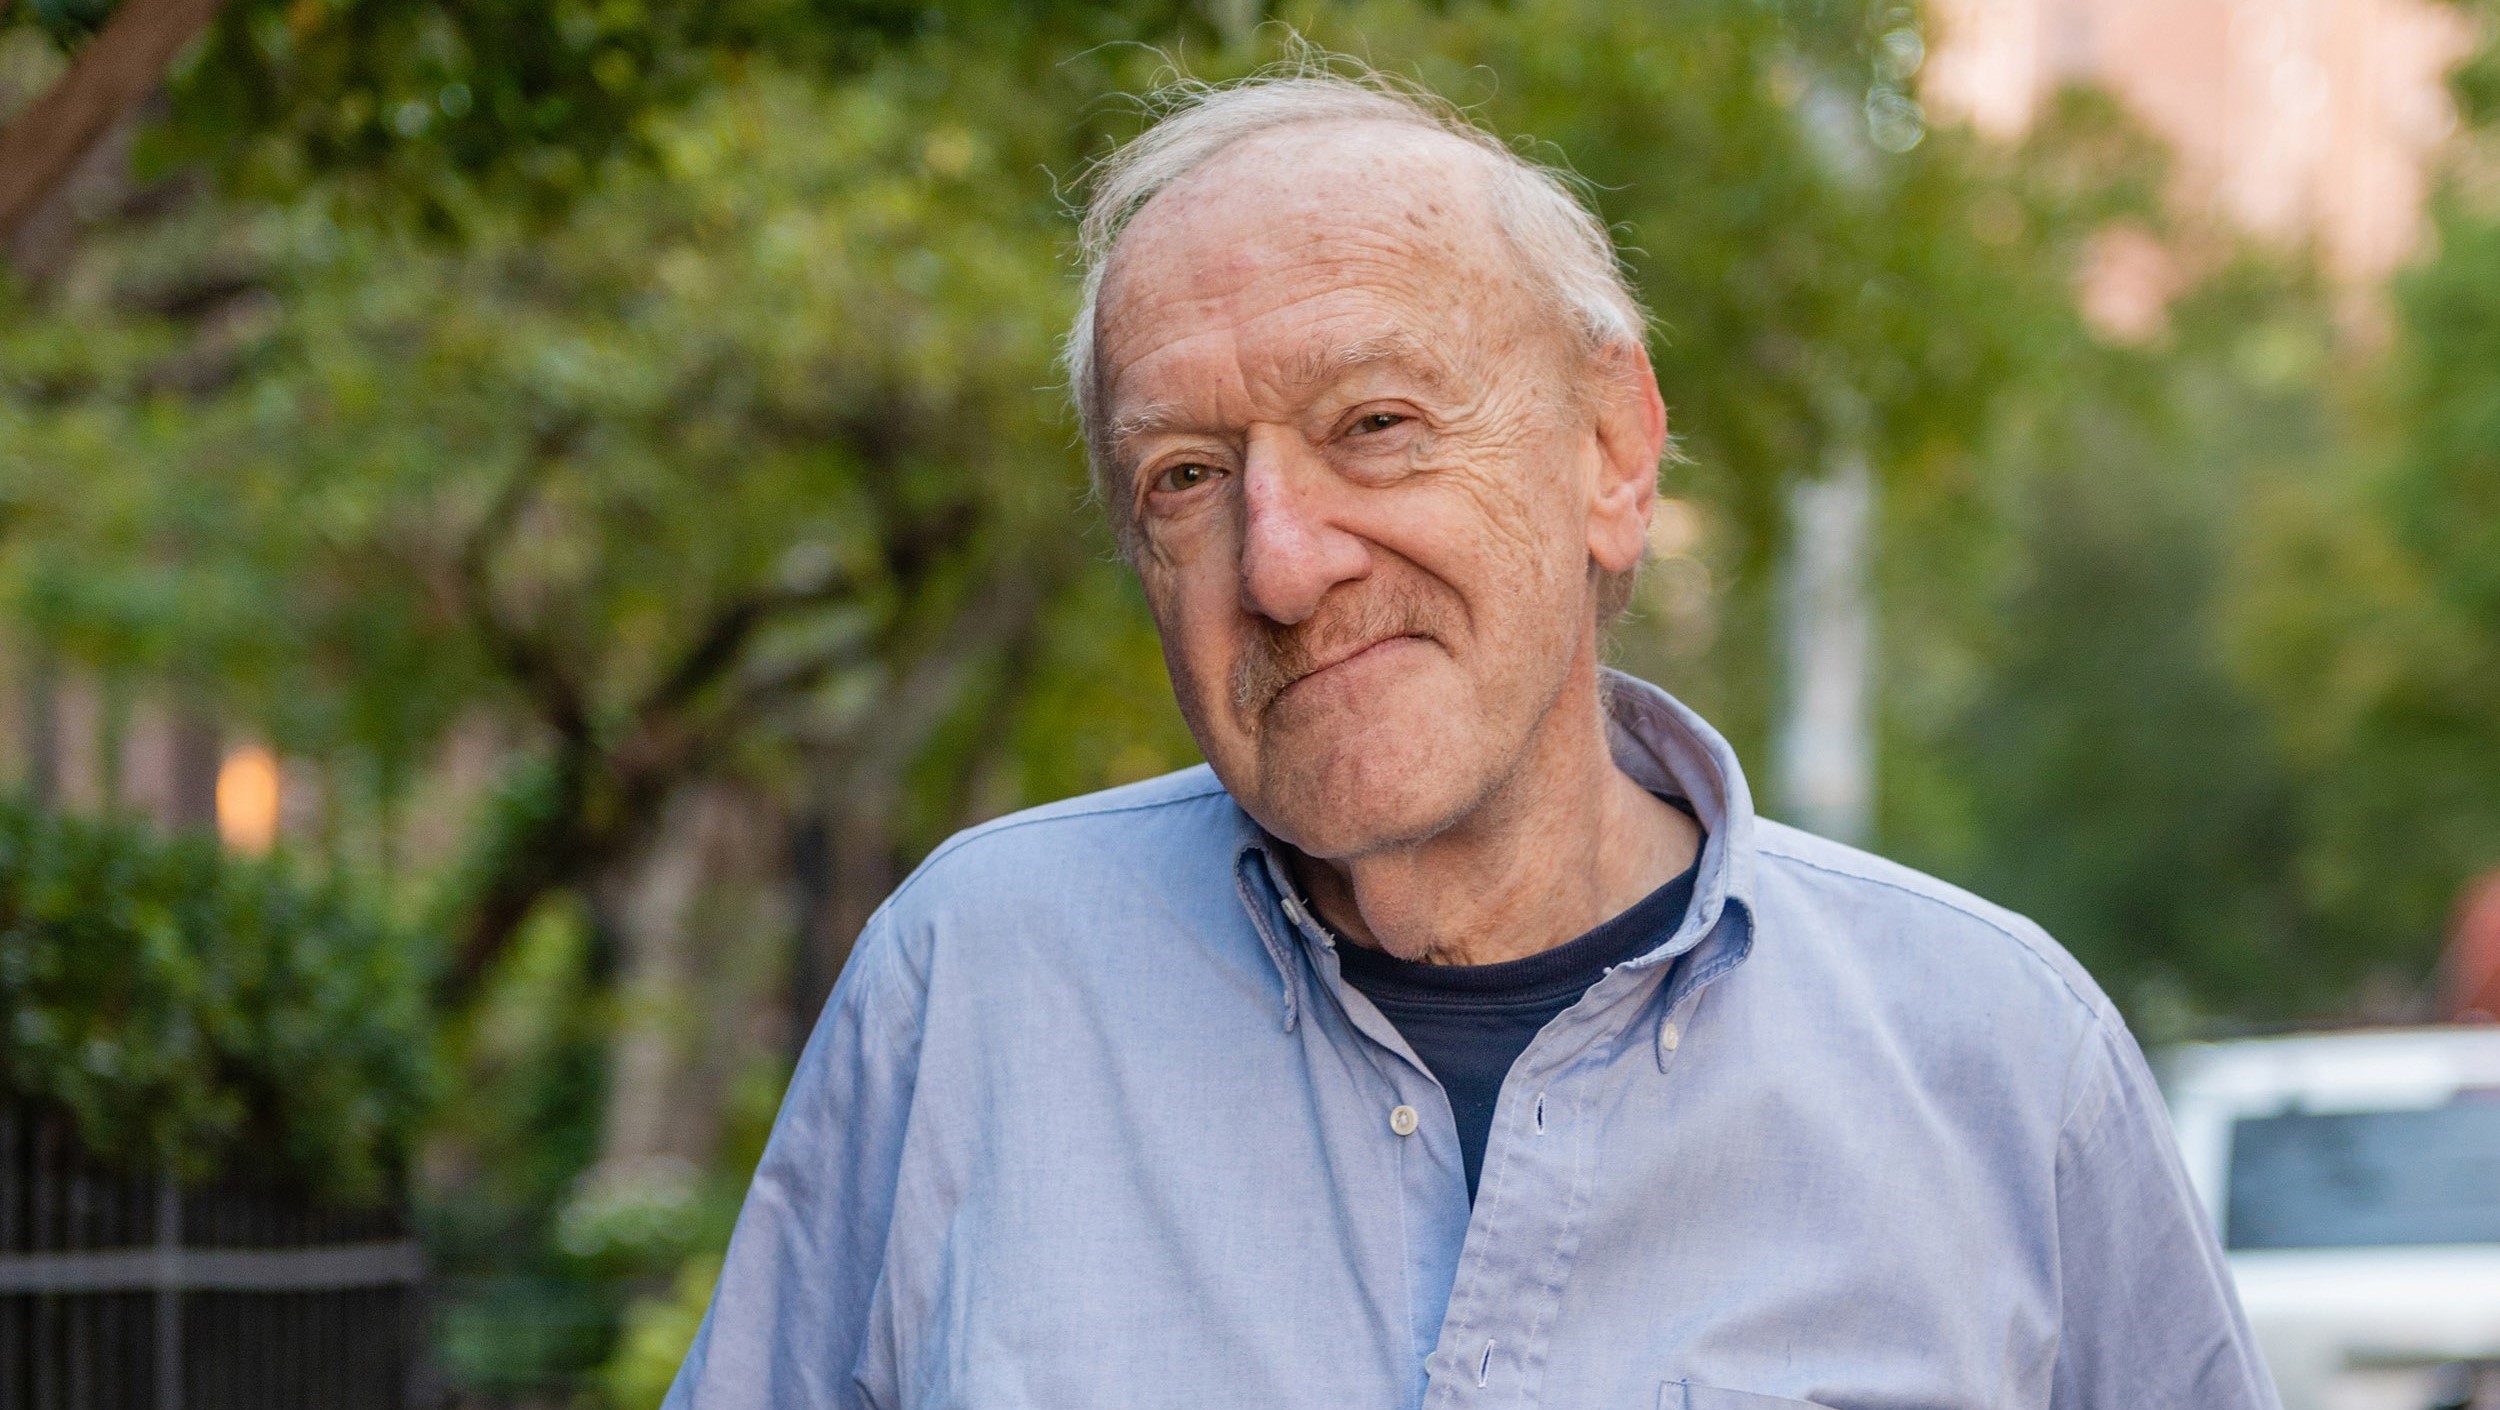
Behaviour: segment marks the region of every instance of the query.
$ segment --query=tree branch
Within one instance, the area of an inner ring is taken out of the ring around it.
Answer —
[[[1038,616],[1045,597],[1032,574],[1018,564],[994,570],[977,591],[961,604],[937,634],[892,681],[851,747],[854,754],[903,761],[915,755],[952,706],[965,674],[981,656],[1012,643]]]
[[[859,589],[857,578],[838,573],[804,588],[770,588],[745,595],[724,606],[634,711],[638,719],[655,720],[686,705],[714,683],[732,672],[757,633],[776,619],[789,613],[829,603]]]
[[[559,741],[546,786],[551,794],[535,815],[521,821],[515,834],[500,838],[492,868],[472,895],[465,897],[449,963],[437,979],[435,1000],[447,1010],[461,1008],[472,998],[511,938],[545,894],[566,884],[604,860],[606,839],[594,834],[584,818],[593,760],[588,741]]]
[[[154,89],[181,48],[205,29],[220,8],[221,0],[124,0],[104,29],[79,53],[69,70],[0,132],[0,244],[10,240],[76,166],[81,157]]]
[[[496,608],[492,557],[514,530],[542,484],[570,448],[580,429],[577,423],[565,422],[538,432],[525,462],[508,478],[461,547],[456,566],[460,605],[485,643],[491,656],[528,691],[548,725],[563,738],[587,743],[592,729],[587,703],[550,646],[533,633],[507,621]]]

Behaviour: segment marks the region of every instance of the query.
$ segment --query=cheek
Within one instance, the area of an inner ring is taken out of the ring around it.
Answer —
[[[1569,480],[1571,446],[1547,438],[1521,439],[1471,458],[1471,469],[1453,477],[1448,531],[1454,541],[1466,544],[1467,571],[1478,592],[1504,601],[1544,601],[1584,579],[1587,553],[1584,519]]]
[[[1201,565],[1141,562],[1140,577],[1158,633],[1169,674],[1185,711],[1194,718],[1221,717],[1221,711],[1204,708],[1223,699],[1236,650],[1237,612],[1233,607],[1231,584],[1219,581]]]

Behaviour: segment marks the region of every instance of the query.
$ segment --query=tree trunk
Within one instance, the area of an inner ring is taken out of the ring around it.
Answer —
[[[767,798],[727,782],[699,781],[682,788],[667,804],[649,842],[600,889],[616,933],[619,971],[602,1151],[589,1184],[610,1185],[659,1169],[701,1169],[718,1144],[726,1093],[742,1062],[774,1050],[779,1016],[772,1009],[790,917],[777,876],[786,848],[782,819]]]
[[[1874,619],[1869,578],[1875,491],[1864,456],[1842,456],[1823,479],[1799,479],[1791,489],[1789,539],[1783,570],[1787,644],[1786,690],[1777,757],[1780,801],[1791,821],[1822,836],[1866,846],[1873,832],[1875,782]]]
[[[12,244],[23,226],[98,141],[138,106],[157,85],[180,50],[205,29],[220,7],[220,0],[124,0],[109,23],[79,54],[69,70],[0,132],[0,243]]]
[[[866,921],[900,879],[894,821],[900,804],[899,784],[873,765],[846,770],[838,794],[794,832],[794,876],[800,913],[789,994],[787,1048],[793,1060],[809,1038],[826,999]]]
[[[56,657],[47,644],[29,641],[21,648],[24,671],[21,683],[23,719],[19,734],[23,758],[23,787],[31,805],[40,810],[48,810],[56,804],[60,789],[60,704]]]
[[[816,778],[811,814],[794,835],[813,852],[793,866],[794,898],[799,917],[788,997],[789,1048],[794,1058],[805,1042],[861,928],[902,877],[897,829],[905,796],[904,775],[952,708],[979,662],[1005,652],[1008,675],[998,694],[1011,698],[1030,669],[1029,645],[1045,595],[1027,570],[998,571],[934,643],[888,686],[858,733],[819,750],[810,771]]]
[[[218,793],[224,743],[217,717],[199,702],[206,693],[186,684],[172,718],[170,745],[167,824],[173,828],[214,833],[219,826]]]

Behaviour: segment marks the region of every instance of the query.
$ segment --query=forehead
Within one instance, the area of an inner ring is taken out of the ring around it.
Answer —
[[[1097,322],[1097,367],[1106,406],[1118,417],[1123,403],[1207,391],[1206,378],[1237,381],[1246,395],[1277,391],[1314,379],[1346,361],[1396,360],[1413,350],[1448,348],[1471,331],[1515,318],[1528,296],[1515,258],[1491,217],[1488,155],[1446,134],[1374,124],[1293,127],[1247,139],[1159,194],[1129,223],[1106,271]]]

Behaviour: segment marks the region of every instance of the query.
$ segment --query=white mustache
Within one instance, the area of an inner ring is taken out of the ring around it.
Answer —
[[[1278,696],[1297,681],[1380,642],[1405,636],[1442,640],[1449,609],[1441,599],[1416,585],[1340,589],[1358,596],[1331,595],[1311,617],[1287,627],[1257,620],[1247,648],[1234,669],[1231,685],[1235,711],[1255,727]]]

